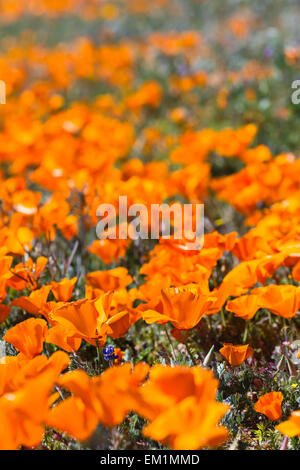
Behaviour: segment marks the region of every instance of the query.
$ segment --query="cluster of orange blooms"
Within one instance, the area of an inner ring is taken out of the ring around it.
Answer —
[[[205,317],[228,311],[248,322],[262,308],[289,321],[296,316],[300,307],[300,183],[300,161],[290,154],[273,155],[265,145],[252,146],[258,129],[252,123],[239,128],[187,130],[178,139],[151,126],[143,128],[138,136],[136,129],[147,113],[159,108],[164,98],[163,88],[157,80],[147,80],[137,86],[132,86],[136,55],[145,53],[149,62],[154,51],[173,57],[184,52],[191,63],[203,40],[197,32],[189,31],[182,33],[155,33],[145,43],[135,47],[130,41],[97,46],[85,39],[77,41],[70,47],[58,46],[52,50],[30,45],[23,48],[14,45],[0,59],[8,93],[7,105],[1,108],[0,157],[1,164],[0,181],[1,216],[0,227],[0,322],[6,326],[3,340],[13,346],[18,353],[0,358],[0,449],[35,447],[42,441],[46,425],[83,441],[90,437],[100,422],[109,427],[118,426],[131,410],[147,420],[143,434],[174,449],[196,449],[220,446],[228,439],[228,431],[220,422],[230,407],[216,400],[218,381],[205,366],[173,366],[124,363],[124,353],[116,348],[113,364],[101,374],[90,376],[82,369],[68,371],[70,362],[86,342],[99,352],[109,341],[124,337],[136,321],[144,321],[144,329],[150,324],[172,325],[172,335],[178,342]],[[187,251],[184,241],[160,239],[138,271],[145,281],[141,286],[120,262],[129,247],[129,240],[97,240],[87,243],[87,235],[95,230],[98,206],[103,203],[117,204],[119,195],[127,195],[128,203],[159,204],[177,197],[195,203],[206,202],[210,190],[247,217],[246,222],[251,229],[240,238],[235,231],[224,235],[214,231],[206,234],[202,251]],[[0,13],[8,18],[20,15],[28,8],[39,14],[49,10],[59,13],[82,9],[89,15],[109,2],[84,2],[80,0],[50,1],[11,1],[0,2]],[[61,236],[72,248],[76,239],[84,256],[88,253],[109,266],[105,269],[69,275],[72,258],[59,267],[51,247]],[[70,103],[65,92],[79,79],[98,80],[117,89],[119,100],[113,92],[100,95],[91,103],[76,101]],[[245,165],[239,172],[220,178],[212,178],[209,158],[213,153],[225,158],[237,158]],[[281,418],[282,393],[274,391],[259,398],[253,409],[276,421]],[[231,366],[238,367],[255,353],[250,345],[225,343],[219,352]],[[198,71],[184,80],[175,75],[171,81],[173,87],[181,92],[206,84],[206,74]],[[233,255],[235,266],[228,272],[224,269],[222,282],[212,284],[214,270],[225,252]],[[300,435],[300,409],[276,428],[287,436]],[[290,284],[275,284],[273,275],[280,266],[291,270]],[[164,160],[138,159],[140,152],[147,156],[158,147],[170,157]],[[247,34],[247,27],[237,19],[230,24],[238,36]],[[173,122],[186,121],[185,110],[175,109],[171,115]],[[78,284],[84,278],[85,296],[78,299]],[[19,314],[17,323],[11,320],[15,311]]]
[[[131,0],[127,6],[127,0],[36,0],[0,0],[0,13],[5,22],[12,22],[19,18],[24,14],[38,16],[46,15],[47,17],[54,18],[68,14],[75,14],[87,20],[92,20],[95,18],[101,18],[107,20],[113,20],[119,17],[122,11],[128,9],[129,12],[135,14],[144,14],[168,5],[169,0],[155,0],[155,2],[148,0]]]
[[[68,14],[75,14],[83,16],[84,19],[90,20],[94,17],[100,17],[106,19],[115,19],[119,14],[119,9],[109,1],[105,0],[90,0],[87,2],[84,0],[7,0],[1,0],[0,5],[0,12],[5,22],[10,22],[14,21],[23,15],[28,14],[36,16],[46,15],[48,17],[55,17]]]

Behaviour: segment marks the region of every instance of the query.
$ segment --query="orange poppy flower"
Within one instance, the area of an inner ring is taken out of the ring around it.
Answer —
[[[255,411],[263,414],[270,419],[275,421],[280,419],[282,415],[282,411],[281,404],[283,400],[283,396],[281,392],[270,392],[260,397],[258,401],[255,403],[254,408]]]
[[[205,402],[201,407],[194,396],[187,398],[157,417],[157,419],[146,427],[143,432],[145,436],[155,440],[168,443],[174,450],[190,450],[208,447],[214,448],[226,441],[228,437],[228,433],[225,427],[218,424],[228,409],[227,405],[216,402]]]
[[[253,318],[260,307],[260,297],[257,295],[251,294],[253,295],[248,295],[242,296],[236,299],[228,301],[226,308],[229,311],[234,312],[236,317],[243,318],[245,320],[249,320]]]
[[[283,265],[284,261],[287,257],[285,253],[277,253],[279,254],[272,255],[268,255],[260,259],[257,267],[256,274],[257,272],[258,281],[263,284],[266,282],[267,278],[271,277],[272,275],[276,270],[279,266]]]
[[[16,391],[5,394],[0,398],[0,415],[1,419],[0,436],[0,449],[5,450],[13,450],[17,449],[22,445],[29,447],[34,447],[38,445],[43,438],[44,428],[47,418],[50,401],[49,397],[51,390],[58,375],[57,371],[51,368],[46,370],[33,379],[26,382],[24,386]]]
[[[67,336],[84,339],[90,343],[96,346],[96,341],[104,344],[108,333],[113,337],[118,337],[129,328],[129,315],[128,311],[117,312],[111,309],[111,303],[112,293],[107,293],[94,300],[85,299],[65,304],[54,309],[50,315],[50,320],[56,324],[58,324],[66,331],[65,336]]]
[[[66,278],[63,279],[59,282],[52,282],[51,284],[51,288],[55,298],[58,301],[66,302],[69,301],[72,295],[74,287],[77,281],[77,277],[74,277],[70,280]]]
[[[143,84],[136,92],[127,98],[127,105],[129,109],[134,110],[138,110],[142,107],[147,105],[154,108],[159,106],[162,96],[162,89],[159,83],[155,81],[148,81]]]
[[[135,404],[139,396],[139,387],[145,378],[149,370],[149,366],[141,363],[136,365],[132,372],[131,365],[127,363],[121,366],[117,366],[106,370],[100,377],[96,377],[90,378],[85,372],[80,370],[69,372],[60,378],[59,384],[70,391],[73,395],[51,409],[48,416],[47,423],[51,426],[66,432],[70,435],[81,440],[86,440],[92,433],[100,420],[107,426],[114,426],[122,422],[126,415],[130,410],[135,408]],[[114,402],[114,406],[110,405]]]
[[[21,263],[15,266],[12,270],[12,274],[7,281],[7,285],[17,290],[22,290],[29,286],[30,288],[35,289],[37,288],[37,281],[44,269],[48,261],[46,257],[41,256],[37,260],[35,264],[30,257],[25,264]]]
[[[197,325],[215,298],[199,294],[196,289],[190,288],[176,288],[162,289],[160,302],[156,308],[158,310],[146,310],[142,315],[143,319],[148,323],[153,323],[164,324],[168,322],[172,323],[174,327],[180,330],[187,330],[192,328]]]
[[[106,292],[108,291],[115,290],[128,286],[129,284],[133,282],[132,278],[128,273],[127,269],[122,267],[118,267],[110,270],[104,271],[97,271],[89,273],[86,277],[87,281],[92,287],[100,289]]]
[[[10,343],[27,358],[31,358],[41,353],[43,349],[43,344],[47,334],[48,328],[47,324],[45,320],[41,319],[30,318],[29,319],[17,324],[6,332],[4,336],[4,340]]]
[[[46,285],[39,289],[32,292],[28,297],[24,296],[21,296],[13,301],[10,305],[19,307],[25,310],[29,313],[33,315],[39,315],[43,314],[44,309],[47,303],[48,296],[52,287]]]
[[[82,339],[75,336],[73,330],[69,331],[63,326],[59,324],[55,324],[52,328],[49,329],[46,337],[45,342],[54,344],[62,349],[67,352],[72,352],[76,351],[81,347]]]
[[[50,314],[51,321],[59,325],[63,328],[71,335],[75,337],[85,339],[89,341],[96,339],[102,342],[105,340],[107,330],[103,330],[103,325],[107,318],[104,311],[103,311],[101,316],[95,306],[95,301],[90,301],[86,299],[78,300],[78,301],[65,304],[53,310]]]
[[[227,429],[217,425],[229,408],[226,404],[216,402],[217,382],[211,371],[197,367],[190,368],[177,366],[172,368],[159,365],[152,367],[148,381],[140,390],[141,399],[136,404],[138,413],[150,421],[143,432],[146,436],[160,441],[178,450],[191,449],[199,449],[203,447],[216,447],[227,439]]]
[[[252,355],[253,355],[254,351],[249,345],[236,345],[236,346],[230,343],[224,343],[222,348],[218,351],[226,358],[230,365],[234,366],[238,366],[242,364],[246,359]]]
[[[300,410],[299,410],[292,412],[292,413],[289,419],[283,422],[276,426],[276,429],[283,434],[289,437],[300,436]]]
[[[47,419],[48,426],[59,429],[80,440],[86,440],[94,431],[98,423],[98,410],[100,406],[96,401],[91,379],[83,370],[76,370],[68,373],[61,377],[59,384],[75,395],[64,400],[50,410]]]
[[[106,322],[107,330],[107,334],[113,338],[117,339],[125,335],[131,325],[131,320],[130,310],[127,309],[119,312],[113,310],[109,313],[109,317]],[[132,322],[134,322],[134,319],[132,319]]]
[[[107,264],[109,264],[114,261],[118,261],[118,259],[124,256],[129,245],[129,240],[120,240],[118,239],[114,240],[107,239],[103,240],[95,240],[88,249],[89,252],[97,256]]]
[[[88,439],[96,429],[98,422],[98,417],[92,408],[86,406],[81,398],[72,396],[64,400],[50,411],[47,418],[47,425],[55,429],[58,429],[77,439],[84,441]]]
[[[213,302],[211,306],[209,306],[206,312],[206,315],[212,315],[220,311],[226,302],[228,298],[231,294],[232,286],[232,284],[227,282],[222,282],[222,284],[217,288],[212,291],[211,291],[210,295],[214,297],[215,297],[215,301]]]
[[[271,284],[271,285],[265,287],[259,288],[254,289],[251,293],[259,295],[259,302],[261,307],[265,308],[269,310],[274,314],[286,318],[291,318],[295,316],[300,307],[300,288],[292,285],[275,285]]]
[[[140,399],[140,393],[141,387],[149,371],[149,366],[144,363],[139,363],[132,369],[130,362],[125,364],[107,369],[100,377],[95,377],[94,384],[97,397],[103,407],[99,416],[101,422],[107,426],[113,426],[121,422],[129,411],[135,409]],[[117,405],[112,407],[110,403],[114,403]]]
[[[36,377],[43,372],[50,369],[58,374],[64,370],[70,364],[70,359],[68,355],[60,350],[51,355],[49,360],[46,355],[38,355],[31,359],[27,358],[22,354],[15,356],[8,356],[3,358],[4,360],[0,362],[0,396],[6,393],[16,391],[25,385],[28,380]]]
[[[209,401],[209,400],[214,399],[217,389],[218,382],[213,376],[212,372],[198,367],[194,367],[190,368],[182,366],[170,367],[159,365],[154,365],[150,371],[149,380],[145,383],[141,390],[142,399],[137,410],[139,414],[152,421],[153,419],[168,408],[191,396],[196,396],[197,398]]]
[[[246,293],[250,287],[257,283],[257,267],[260,261],[256,260],[252,260],[241,263],[234,268],[225,276],[223,280],[223,284],[230,285],[230,295],[234,296],[238,296]]]
[[[127,290],[125,287],[111,293],[110,301],[111,299],[110,307],[106,311],[109,318],[107,323],[110,327],[112,331],[108,332],[112,337],[117,338],[123,336],[132,325],[141,318],[141,312],[136,308],[132,308],[132,305],[135,300],[143,297],[138,290],[134,288]],[[96,300],[104,294],[100,289],[94,289],[90,286],[86,284],[86,298],[92,300],[92,299]]]
[[[259,236],[254,234],[250,231],[244,236],[238,239],[232,251],[234,255],[238,257],[240,260],[247,261],[256,258],[260,257],[261,253],[271,254],[272,250],[269,246],[266,240]]]

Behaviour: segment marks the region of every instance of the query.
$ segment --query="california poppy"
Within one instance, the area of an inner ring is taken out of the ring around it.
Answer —
[[[271,392],[261,396],[254,406],[254,410],[265,415],[270,419],[275,421],[281,419],[282,413],[281,404],[283,400],[283,396],[281,392]]]
[[[254,294],[242,296],[228,302],[226,306],[226,309],[235,313],[235,316],[242,318],[245,320],[249,320],[254,317],[257,311],[260,307],[260,302],[259,304],[260,296]]]
[[[236,345],[236,346],[230,343],[224,343],[222,348],[218,351],[226,358],[230,365],[235,366],[240,366],[246,359],[252,355],[253,355],[254,351],[249,345]]]
[[[66,278],[63,279],[59,282],[52,282],[51,284],[51,288],[56,300],[60,301],[65,302],[69,301],[72,295],[73,290],[75,285],[77,281],[77,277],[75,277],[70,280]]]
[[[162,366],[156,366],[151,369],[149,379],[141,389],[141,400],[136,403],[138,413],[147,418],[150,422],[143,431],[145,435],[169,445],[175,449],[198,449],[204,447],[216,447],[227,439],[227,433],[226,428],[218,425],[220,420],[229,408],[226,404],[216,402],[217,381],[213,376],[212,372],[201,368],[194,368],[178,367],[170,368]]]
[[[153,323],[164,324],[168,322],[171,322],[175,328],[187,330],[192,328],[197,325],[209,307],[215,299],[207,295],[202,295],[192,288],[171,288],[169,289],[162,289],[160,303],[156,308],[158,310],[146,310],[142,316],[147,323]]]
[[[25,310],[29,313],[33,315],[40,315],[44,313],[44,308],[46,307],[48,296],[51,290],[51,286],[46,285],[37,290],[32,291],[29,296],[21,296],[17,298],[13,301],[11,305],[20,307]]]
[[[129,315],[128,311],[117,312],[111,309],[111,301],[112,293],[105,293],[97,299],[92,300],[84,299],[74,302],[64,304],[53,310],[50,316],[51,321],[61,326],[65,331],[65,336],[84,339],[92,344],[96,345],[96,342],[105,343],[107,334],[117,337],[125,326],[125,332],[129,327]]]
[[[89,273],[86,277],[89,284],[94,287],[107,291],[118,289],[124,287],[128,286],[132,281],[132,277],[128,274],[127,269],[122,267],[119,267],[114,269],[106,271],[97,271]]]
[[[46,321],[42,319],[31,318],[16,325],[7,331],[3,338],[10,343],[19,351],[26,357],[31,358],[42,352],[43,346],[48,330]]]
[[[29,380],[19,390],[5,394],[0,399],[0,413],[1,417],[0,440],[0,448],[7,450],[16,450],[22,445],[29,447],[37,446],[43,438],[44,428],[48,414],[50,393],[58,374],[55,370],[48,369],[43,372],[33,379]]]
[[[276,429],[282,433],[283,434],[289,437],[299,436],[300,434],[300,410],[292,412],[292,413],[289,419],[283,422],[276,426]]]

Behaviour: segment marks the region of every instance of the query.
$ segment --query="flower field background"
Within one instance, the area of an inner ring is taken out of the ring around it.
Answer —
[[[114,0],[0,0],[0,80],[5,84],[6,104],[0,104],[0,449],[94,449],[127,450],[167,449],[300,450],[300,182],[300,106],[291,102],[292,84],[300,75],[300,12],[297,0]],[[205,219],[204,247],[199,251],[188,251],[184,241],[173,238],[156,240],[97,239],[97,206],[108,203],[118,206],[119,195],[126,195],[131,204],[204,203]]]

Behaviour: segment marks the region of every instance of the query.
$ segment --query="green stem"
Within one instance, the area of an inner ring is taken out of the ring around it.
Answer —
[[[246,342],[248,336],[249,330],[249,325],[247,321],[246,320],[245,327],[245,328],[243,336],[243,343],[247,343]]]
[[[99,339],[97,338],[96,341],[97,353],[98,369],[99,373],[100,371],[100,364],[102,364],[102,360],[101,351],[99,343]]]
[[[188,339],[187,337],[188,333],[187,331],[185,336],[183,333],[184,341],[185,345],[188,353],[192,361],[194,366],[196,366],[197,365],[192,353],[189,347],[188,343]]]
[[[164,325],[164,327],[168,341],[170,345],[171,350],[174,363],[176,363],[176,356],[172,341],[171,342],[171,338],[170,336],[166,325]]]

